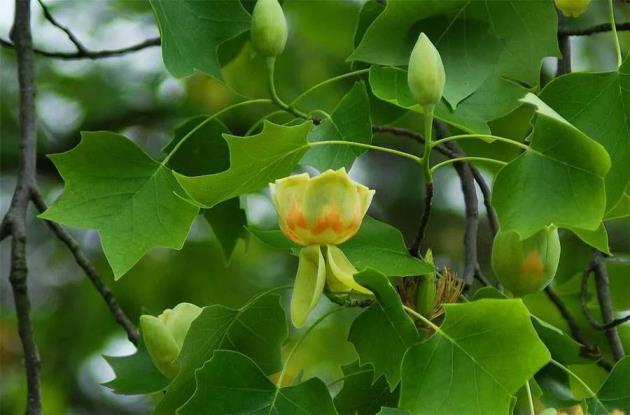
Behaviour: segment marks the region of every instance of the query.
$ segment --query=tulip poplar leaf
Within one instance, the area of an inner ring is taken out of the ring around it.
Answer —
[[[412,413],[464,413],[476,415],[510,413],[514,395],[528,380],[550,360],[550,353],[538,337],[532,325],[528,310],[520,300],[483,299],[469,303],[445,305],[445,318],[440,330],[424,341],[414,346],[406,353],[402,368],[400,407]]]
[[[284,126],[265,121],[262,132],[252,136],[242,137],[224,134],[230,153],[230,164],[227,170],[215,173],[198,176],[187,176],[176,173],[177,180],[193,200],[206,207],[212,207],[221,202],[240,195],[257,191],[276,179],[289,175],[307,150],[308,146],[306,137],[311,127],[311,121],[293,126]]]
[[[157,247],[180,249],[185,241],[192,223],[199,209],[177,196],[184,191],[176,181],[171,170],[151,158],[134,143],[124,136],[108,132],[84,132],[80,143],[70,151],[49,156],[65,182],[64,193],[39,217],[77,228],[97,229],[105,255],[113,270],[115,277],[119,278],[135,265],[150,248]]]
[[[358,354],[361,365],[371,365],[374,369],[374,375],[375,381],[383,375],[392,391],[398,385],[401,375],[401,362],[406,351],[414,344],[420,341],[420,336],[413,322],[403,310],[399,295],[384,275],[372,270],[367,270],[355,276],[355,280],[373,292],[377,301],[356,318],[352,324],[349,335],[349,340],[354,346]]]
[[[188,400],[195,391],[195,371],[200,368],[212,357],[216,350],[223,349],[235,350],[244,354],[255,361],[264,373],[271,374],[278,370],[281,365],[280,347],[287,335],[286,317],[277,295],[262,295],[237,310],[220,305],[206,306],[191,325],[179,356],[180,371],[169,385],[162,399],[156,407],[155,414],[172,414]]]
[[[487,122],[501,117],[509,113],[521,105],[518,101],[527,91],[521,86],[504,79],[488,78],[482,88],[459,103],[455,111],[444,101],[439,102],[435,108],[435,117],[455,127],[468,132],[487,134],[491,132]],[[369,80],[372,91],[376,97],[399,107],[417,112],[423,112],[413,97],[407,83],[407,71],[399,68],[371,66]]]
[[[493,188],[492,202],[496,209],[503,230],[512,230],[518,232],[522,238],[527,238],[546,226],[552,224],[561,227],[576,228],[594,231],[600,226],[605,212],[606,200],[604,178],[610,167],[610,159],[605,149],[556,114],[550,113],[546,107],[539,107],[530,141],[530,148],[513,160],[498,173]],[[515,189],[527,189],[527,191],[515,191]]]
[[[387,383],[383,377],[374,380],[374,370],[367,365],[361,366],[356,362],[342,367],[344,378],[343,383],[343,387],[339,393],[335,396],[334,401],[335,406],[340,415],[369,415],[377,413],[382,406],[391,407],[396,406],[398,398],[397,391],[391,392]]]
[[[204,72],[218,80],[222,80],[221,65],[219,57],[219,46],[245,32],[250,28],[250,16],[239,1],[220,0],[197,1],[193,0],[150,0],[160,31],[162,54],[165,66],[172,75],[179,78],[190,75],[197,71]]]
[[[308,135],[308,141],[342,140],[368,144],[372,143],[372,127],[369,100],[364,82],[359,82],[345,95],[334,110],[329,118],[324,118],[319,126],[315,126]],[[344,167],[349,170],[356,158],[365,153],[365,149],[342,145],[329,145],[331,146],[315,147],[309,150],[301,162],[310,165],[322,171]]]
[[[606,149],[611,159],[611,169],[605,179],[607,202],[607,211],[612,210],[622,197],[630,179],[630,58],[626,58],[623,64],[618,71],[599,73],[575,73],[556,78],[545,87],[540,96],[544,101],[568,121]]]
[[[608,376],[598,393],[599,401],[605,405],[609,411],[613,412],[617,410],[623,413],[630,413],[630,356],[626,356],[617,362]]]
[[[162,390],[168,385],[168,379],[155,367],[147,350],[142,341],[140,339],[136,353],[126,356],[103,356],[115,373],[115,378],[103,384],[117,393],[128,395],[148,394]]]
[[[484,88],[482,82],[488,77],[513,79],[537,86],[542,59],[547,56],[557,56],[559,52],[557,44],[557,18],[553,3],[546,1],[524,1],[458,0],[453,1],[431,0],[423,1],[420,8],[417,3],[404,0],[387,1],[385,9],[366,30],[359,45],[349,59],[380,65],[403,66],[408,64],[410,52],[421,31],[427,32],[438,49],[447,68],[447,85],[446,90],[460,90],[446,98],[454,105],[471,90]],[[469,85],[461,85],[462,80],[457,71],[451,68],[466,68],[466,73],[472,72]],[[488,61],[497,64],[488,65],[481,61]],[[450,78],[450,72],[456,75]]]
[[[273,384],[257,364],[247,356],[233,351],[219,350],[196,373],[196,390],[190,400],[177,412],[182,415],[215,414],[298,414],[337,415],[336,411],[326,385],[320,379],[312,378],[295,386],[281,387]]]

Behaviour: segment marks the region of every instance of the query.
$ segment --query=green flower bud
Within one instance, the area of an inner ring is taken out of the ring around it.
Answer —
[[[140,326],[144,342],[149,353],[155,365],[163,374],[169,378],[175,377],[179,371],[179,364],[177,360],[189,328],[193,320],[198,317],[202,309],[194,304],[186,303],[181,303],[172,309],[166,309],[163,313],[156,317],[151,315],[142,315],[140,318]]]
[[[577,17],[583,14],[588,8],[590,4],[591,0],[555,0],[556,5],[558,9],[562,12],[564,16],[571,17]]]
[[[492,267],[499,281],[516,296],[522,296],[540,291],[550,283],[556,273],[559,263],[561,248],[557,228],[549,227],[540,231],[529,238],[522,241],[516,232],[499,232],[495,237],[492,250]]]
[[[288,33],[286,20],[281,6],[277,0],[258,0],[254,8],[252,16],[251,33],[251,40],[257,52],[266,57],[274,57],[279,55],[283,52],[287,39]]]
[[[445,82],[445,73],[443,64],[439,53],[435,47],[424,33],[421,33],[412,51],[409,62],[408,71],[408,85],[411,92],[414,97],[421,106],[436,105],[440,100],[443,94]]]

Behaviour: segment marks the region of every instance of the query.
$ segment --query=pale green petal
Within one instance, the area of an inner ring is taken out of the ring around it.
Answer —
[[[357,273],[356,269],[350,262],[342,251],[334,245],[327,245],[326,264],[328,285],[333,292],[347,292],[352,290],[366,294],[371,294],[371,291],[363,287],[356,282],[353,275]]]
[[[174,339],[168,331],[163,321],[156,317],[149,315],[142,315],[140,318],[140,326],[145,345],[155,365],[163,374],[169,378],[175,377],[179,370],[178,365],[174,363],[179,354],[180,349]]]
[[[319,245],[312,245],[301,249],[299,256],[299,263],[293,290],[291,301],[291,318],[294,326],[299,328],[304,325],[311,311],[317,304],[322,294],[326,278],[326,268],[324,259]]]

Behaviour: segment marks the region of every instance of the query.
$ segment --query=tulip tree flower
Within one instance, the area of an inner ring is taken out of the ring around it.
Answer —
[[[286,237],[303,247],[299,255],[299,264],[291,304],[291,318],[296,327],[302,326],[321,296],[325,285],[333,292],[347,292],[354,291],[365,294],[371,293],[355,281],[353,276],[357,271],[340,249],[336,246],[348,240],[357,233],[375,192],[352,180],[343,168],[336,171],[329,170],[311,179],[308,174],[300,174],[280,179],[270,185],[271,195],[278,214],[280,228]]]
[[[166,309],[157,317],[150,315],[142,315],[140,318],[140,326],[144,342],[148,352],[157,368],[168,378],[174,378],[179,371],[179,364],[177,360],[185,339],[187,333],[193,320],[201,313],[202,309],[194,304],[186,303],[181,303],[172,309]]]

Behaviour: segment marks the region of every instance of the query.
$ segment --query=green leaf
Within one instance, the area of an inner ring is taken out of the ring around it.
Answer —
[[[568,228],[572,231],[584,242],[589,245],[609,255],[611,255],[606,227],[601,223],[598,228],[594,230],[590,230],[575,228]]]
[[[218,119],[214,119],[204,125],[192,134],[186,140],[172,156],[167,164],[170,168],[181,174],[193,176],[215,173],[225,170],[229,168],[229,150],[226,142],[222,135],[229,132],[228,128]],[[206,120],[208,116],[198,116],[184,122],[175,128],[173,138],[161,151],[165,154],[169,154],[180,141],[195,127]]]
[[[397,392],[390,392],[387,382],[382,377],[374,381],[374,371],[370,368],[366,366],[360,367],[357,361],[354,363],[343,367],[343,387],[339,393],[334,397],[334,404],[340,415],[371,415],[376,413],[384,406],[396,406],[398,397]]]
[[[113,270],[115,277],[119,278],[132,268],[147,251],[153,247],[182,248],[192,223],[198,212],[197,208],[175,194],[183,192],[170,170],[151,158],[135,144],[124,136],[107,132],[84,132],[80,143],[70,151],[49,156],[65,181],[66,186],[63,195],[39,217],[74,227],[96,229],[100,236],[104,252]]]
[[[339,247],[354,266],[360,271],[369,268],[373,269],[388,276],[423,275],[433,272],[434,268],[429,264],[410,255],[406,247],[401,233],[394,227],[366,215],[357,234]],[[257,239],[263,243],[275,249],[295,249],[299,247],[284,236],[280,230],[263,230],[248,226],[248,230]]]
[[[154,365],[151,358],[141,339],[138,345],[138,349],[134,354],[126,356],[103,356],[114,371],[116,377],[112,380],[103,384],[112,389],[115,393],[133,395],[153,393],[162,390],[168,385],[169,381]]]
[[[378,413],[377,415],[410,415],[409,412],[403,409],[388,407],[383,407]]]
[[[339,246],[351,262],[359,271],[370,268],[387,276],[424,275],[434,271],[433,266],[410,255],[399,230],[388,224],[366,216],[358,233],[348,241]]]
[[[605,210],[605,192],[603,179],[610,167],[610,159],[604,148],[558,116],[553,114],[530,94],[525,100],[538,106],[538,111],[532,135],[530,148],[499,171],[494,184],[492,201],[497,211],[502,229],[517,231],[523,239],[528,237],[549,224],[554,224],[560,227],[576,228],[594,231],[601,224]],[[517,191],[524,188],[528,191]]]
[[[607,212],[605,220],[624,218],[630,216],[630,184],[624,192],[616,205],[615,205]]]
[[[211,207],[223,201],[240,195],[257,191],[276,179],[289,175],[307,150],[308,146],[306,139],[307,134],[311,127],[310,121],[294,126],[286,126],[278,125],[265,121],[262,132],[253,136],[241,137],[224,134],[224,137],[229,147],[230,155],[230,168],[218,173],[192,177],[184,176],[176,173],[177,180],[191,197],[204,206]]]
[[[400,406],[414,413],[432,413],[501,414],[509,413],[515,392],[551,359],[550,354],[538,337],[532,325],[527,308],[520,300],[483,299],[469,303],[445,305],[445,319],[439,331],[427,340],[412,347],[404,357],[402,372]]]
[[[204,210],[203,215],[212,228],[221,246],[225,260],[229,262],[235,247],[238,240],[246,236],[245,227],[247,224],[246,212],[240,207],[240,202],[238,197],[229,199],[216,205],[210,209]]]
[[[456,109],[452,110],[446,102],[442,101],[435,107],[435,117],[462,130],[474,133],[490,133],[488,122],[509,113],[521,105],[518,101],[526,92],[524,88],[512,82],[503,79],[489,78],[477,92],[460,102]],[[412,96],[407,84],[407,71],[392,67],[379,67],[373,66],[370,70],[369,82],[375,97],[400,107],[418,112],[423,112]]]
[[[593,359],[588,359],[582,356],[583,352],[587,352],[584,346],[577,342],[571,337],[558,328],[531,314],[531,319],[534,327],[538,335],[549,351],[554,360],[566,365],[571,364],[580,364],[593,363]]]
[[[541,98],[568,121],[600,144],[608,151],[612,163],[610,171],[606,177],[607,212],[611,210],[618,203],[630,181],[630,121],[630,59],[628,57],[618,71],[602,73],[575,73],[557,78],[550,82],[541,93]]]
[[[399,295],[391,285],[385,276],[373,270],[368,270],[354,276],[356,281],[373,292],[377,301],[354,320],[349,333],[349,341],[352,342],[359,356],[361,365],[369,364],[373,366],[375,379],[384,375],[392,391],[400,381],[401,373],[401,363],[404,355],[408,348],[419,341],[420,337],[413,322],[403,310]]]
[[[615,409],[622,411],[624,413],[630,413],[630,356],[625,356],[615,364],[615,365],[598,393],[599,400],[612,412]]]
[[[219,46],[229,40],[248,30],[250,26],[250,17],[239,1],[220,0],[197,1],[193,0],[150,0],[160,31],[161,36],[163,60],[168,71],[175,77],[184,77],[190,75],[195,71],[202,71],[222,81],[221,66],[218,50]]]
[[[279,370],[281,364],[280,347],[287,335],[286,317],[280,304],[278,296],[262,294],[239,309],[234,309],[219,305],[205,307],[200,315],[192,323],[185,340],[179,357],[180,371],[168,387],[167,391],[155,410],[156,414],[172,414],[188,400],[195,391],[194,373],[219,349],[226,349],[239,351],[253,359],[267,375]]]
[[[498,48],[500,54],[496,71],[498,76],[522,81],[533,85],[537,84],[542,59],[547,56],[554,56],[558,55],[557,38],[557,20],[555,8],[550,1],[530,1],[524,2],[480,0],[459,0],[455,1],[425,0],[420,7],[418,2],[403,0],[388,1],[385,9],[367,30],[361,42],[349,59],[375,64],[399,66],[408,64],[410,52],[420,32],[432,30],[431,17],[440,16],[449,24],[440,24],[441,32],[435,31],[434,42],[445,61],[452,61],[452,66],[466,66],[478,51],[480,46],[488,48]],[[460,46],[454,47],[445,39],[452,40],[461,38],[460,30],[464,30],[466,45],[464,54]],[[502,46],[495,41],[487,41],[490,35],[502,40]],[[448,80],[450,73],[446,71]],[[471,26],[465,29],[461,26]]]
[[[236,352],[220,350],[196,373],[197,388],[194,394],[178,413],[183,415],[216,414],[303,414],[332,415],[337,414],[326,386],[320,379],[313,378],[296,386],[279,388],[267,379],[264,373],[256,363],[244,355]]]
[[[308,141],[340,140],[370,144],[372,140],[372,127],[369,100],[364,82],[358,82],[342,99],[332,113],[330,118],[325,118],[320,125],[313,128],[308,135]],[[314,147],[307,152],[301,163],[311,165],[322,172],[328,169],[337,169],[344,167],[349,170],[356,158],[363,154],[367,150],[344,145]]]

